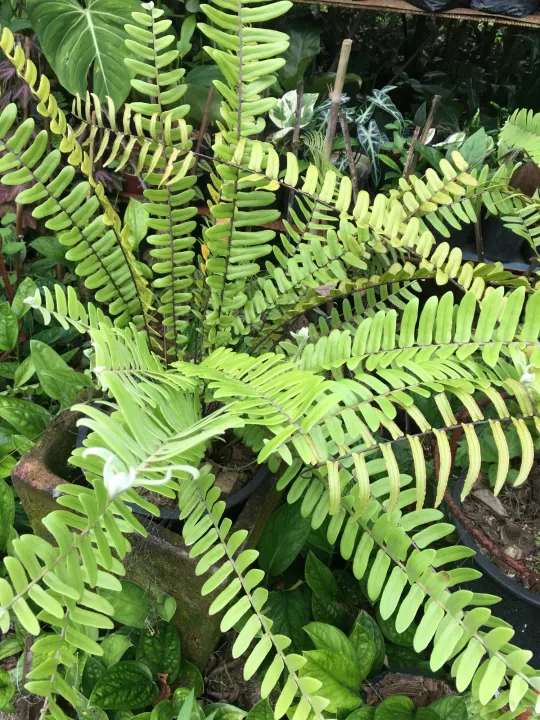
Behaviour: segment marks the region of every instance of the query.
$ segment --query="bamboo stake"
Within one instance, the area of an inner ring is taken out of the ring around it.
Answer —
[[[342,94],[352,45],[352,39],[343,40],[334,87],[331,94],[331,101],[330,116],[327,130],[326,141],[326,159],[330,160],[337,123]]]
[[[357,172],[351,145],[349,130],[346,118],[345,113],[341,112],[339,116],[340,123],[344,139],[345,149],[349,167],[349,171],[352,185],[353,200],[356,205],[358,194],[358,179]]]

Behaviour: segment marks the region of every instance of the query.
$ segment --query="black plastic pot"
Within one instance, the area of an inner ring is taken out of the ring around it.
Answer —
[[[475,243],[474,224],[463,224],[460,230],[449,228],[450,233],[451,233],[449,238],[444,237],[442,234],[430,227],[431,230],[437,243],[447,242],[452,248],[456,247],[462,249],[475,249]]]
[[[460,542],[471,549],[475,551],[474,562],[483,573],[487,575],[503,589],[528,605],[540,609],[540,594],[529,590],[508,577],[495,566],[488,557],[481,553],[478,547],[469,534],[456,518],[452,518],[455,525]],[[463,487],[466,471],[455,484],[452,490],[452,495],[456,504],[460,509],[462,504],[460,497]]]
[[[468,581],[463,588],[479,593],[484,593],[498,596],[502,601],[492,607],[493,613],[511,625],[516,633],[510,642],[523,649],[534,652],[531,661],[532,667],[537,667],[540,662],[540,595],[528,590],[506,576],[496,568],[489,558],[483,555],[468,533],[457,520],[453,518],[459,540],[464,545],[475,551],[476,555],[463,561],[462,565],[474,567],[482,572],[483,576],[472,583]],[[461,509],[461,502],[460,497],[466,473],[463,474],[453,488],[452,493],[455,502]]]
[[[268,478],[271,474],[269,468],[265,465],[261,465],[250,480],[242,488],[225,499],[226,511],[239,510],[247,501]],[[179,521],[179,510],[171,508],[162,507],[158,508],[160,512],[159,519],[143,508],[137,505],[129,503],[135,515],[158,521]],[[85,426],[79,426],[77,431],[76,446],[78,448],[83,447],[84,441],[89,433],[89,428]]]
[[[525,239],[515,233],[506,227],[501,219],[495,216],[490,216],[482,220],[482,237],[485,260],[505,262],[519,261],[523,261],[522,251]]]

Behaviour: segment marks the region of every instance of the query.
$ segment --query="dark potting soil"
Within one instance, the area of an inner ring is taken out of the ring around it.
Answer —
[[[244,446],[240,438],[231,433],[226,433],[222,439],[217,439],[212,445],[205,460],[211,465],[215,478],[215,485],[221,489],[221,498],[224,500],[241,490],[253,477],[258,467],[255,454],[251,449]],[[152,491],[141,489],[141,495],[158,507],[177,509],[177,498],[169,498]]]
[[[505,486],[498,497],[494,496],[488,484],[482,480],[478,482],[464,502],[462,508],[465,514],[484,534],[492,542],[512,558],[522,563],[529,570],[540,575],[540,469],[536,464],[531,474],[524,484],[516,488],[509,485]],[[488,553],[484,553],[498,569],[510,579],[519,582],[529,590],[540,593],[540,587],[534,587],[500,559],[490,557]]]

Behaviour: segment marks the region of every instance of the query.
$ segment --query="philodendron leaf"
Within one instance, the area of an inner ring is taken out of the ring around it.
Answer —
[[[375,642],[365,628],[359,624],[355,624],[348,639],[356,651],[357,665],[364,679],[374,672],[373,668],[376,652]]]
[[[160,622],[156,628],[141,633],[136,653],[136,659],[149,667],[153,674],[163,673],[168,675],[168,684],[173,683],[177,678],[180,666],[181,656],[180,641],[178,633],[171,623]]]
[[[90,654],[86,659],[82,676],[82,683],[81,687],[83,694],[87,697],[91,696],[92,691],[101,677],[106,673],[106,669],[105,665]]]
[[[305,586],[291,591],[276,591],[269,594],[265,610],[265,614],[272,620],[273,633],[285,635],[291,640],[291,648],[293,652],[301,653],[306,639],[303,629],[310,619],[311,592]]]
[[[362,702],[360,695],[360,690],[362,679],[360,672],[353,662],[336,652],[328,650],[315,650],[303,652],[307,661],[300,671],[300,675],[310,677],[319,680],[322,684],[317,692],[331,702],[325,709],[329,712],[334,712],[339,708],[343,710],[352,710],[360,706]]]
[[[122,661],[105,672],[97,682],[90,697],[90,703],[106,710],[120,710],[141,708],[151,704],[159,693],[157,686],[153,681],[150,669],[142,663],[134,661]]]
[[[109,95],[117,107],[125,100],[130,90],[131,75],[123,60],[130,55],[124,41],[128,38],[124,25],[132,22],[131,12],[140,11],[139,0],[45,0],[27,0],[26,6],[32,26],[38,37],[44,53],[60,82],[70,93],[84,95],[89,87],[88,82],[91,77],[91,90],[103,100]]]
[[[16,692],[16,688],[9,675],[6,669],[0,668],[0,710],[8,709],[11,700]]]
[[[18,326],[17,319],[10,306],[7,302],[0,303],[0,351],[8,351],[13,349],[17,343],[18,333]]]
[[[413,720],[414,716],[414,704],[410,698],[403,696],[394,696],[384,699],[378,706],[375,713],[375,720]]]
[[[188,688],[193,689],[196,697],[200,697],[204,691],[204,681],[201,673],[195,665],[184,658],[181,658],[180,665],[176,680],[176,684]]]
[[[316,649],[334,652],[342,656],[347,660],[354,664],[357,662],[357,657],[356,650],[353,644],[341,630],[328,624],[319,622],[314,622],[308,624],[304,629],[311,639]]]
[[[385,644],[383,635],[376,621],[366,612],[363,609],[356,618],[355,625],[361,625],[367,632],[374,644],[375,649],[375,653],[370,673],[373,674],[379,672],[383,665],[385,656]]]
[[[150,720],[172,720],[177,714],[172,701],[168,700],[165,700],[158,703],[152,710],[150,716]]]
[[[133,644],[127,636],[117,633],[112,633],[104,638],[101,643],[101,647],[103,651],[103,655],[101,659],[102,664],[107,668],[111,668],[119,662],[125,653]]]
[[[166,621],[170,621],[174,615],[176,611],[176,600],[172,596],[162,593],[156,597],[156,610],[160,618]]]
[[[47,426],[51,419],[50,413],[44,408],[32,402],[6,396],[0,396],[0,417],[15,428],[18,434],[22,435],[30,440],[35,440]]]
[[[467,720],[468,714],[466,703],[464,698],[460,696],[447,696],[434,701],[429,707],[429,709],[434,711],[440,720]]]
[[[335,600],[337,592],[337,583],[336,579],[330,570],[314,553],[310,551],[306,559],[305,572],[306,583],[317,596],[330,600]]]
[[[283,505],[274,512],[265,528],[258,545],[259,555],[259,566],[269,575],[278,575],[285,571],[295,559],[306,541],[311,529],[311,522],[309,518],[303,518],[300,513],[300,502],[292,505],[287,504]]]
[[[249,712],[247,716],[246,720],[273,720],[274,716],[274,713],[268,699],[265,698],[253,706]]]
[[[13,492],[6,482],[0,478],[0,551],[5,551],[9,538],[15,515],[15,504]]]
[[[302,77],[314,57],[318,55],[320,51],[320,41],[321,27],[308,26],[305,21],[300,25],[293,26],[287,30],[290,40],[288,49],[284,52],[285,65],[279,70],[279,78],[283,87],[288,90],[296,87],[298,79]]]
[[[113,619],[119,623],[131,627],[144,629],[147,627],[146,620],[150,613],[150,597],[147,591],[142,587],[125,579],[122,583],[122,592],[102,590],[100,594],[108,600],[112,605],[114,609]]]
[[[242,720],[247,715],[246,711],[232,705],[225,703],[214,703],[204,707],[204,713],[207,718],[213,717],[213,720]],[[179,718],[179,720],[187,720],[184,718]]]
[[[365,705],[358,708],[351,713],[347,716],[346,720],[373,720],[375,715],[376,709],[375,707]]]
[[[406,647],[412,647],[417,627],[416,623],[412,623],[404,632],[398,633],[395,626],[396,613],[386,620],[382,618],[377,607],[377,623],[384,636],[390,641],[398,645]]]
[[[69,367],[56,351],[44,343],[33,339],[30,344],[32,361],[40,383],[45,393],[51,398],[60,402],[63,407],[68,407],[73,404],[84,388],[91,384],[89,378]]]

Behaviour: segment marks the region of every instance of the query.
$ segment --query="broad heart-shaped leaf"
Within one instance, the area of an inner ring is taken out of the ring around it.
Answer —
[[[173,683],[177,678],[180,666],[181,654],[179,634],[171,623],[160,622],[155,629],[141,633],[136,653],[136,659],[149,667],[153,674],[163,673],[168,675],[168,684]]]
[[[384,636],[390,641],[398,645],[406,647],[412,647],[417,627],[416,623],[412,623],[403,633],[398,633],[395,626],[397,611],[388,619],[384,620],[381,616],[378,607],[377,609],[377,623]]]
[[[300,513],[300,502],[291,505],[287,504],[283,505],[274,512],[259,541],[258,548],[260,554],[258,559],[260,567],[269,575],[278,575],[288,568],[300,552],[311,530],[311,518],[303,518]]]
[[[295,88],[299,78],[301,78],[314,57],[318,55],[320,51],[320,37],[322,26],[309,26],[305,21],[300,25],[294,25],[288,29],[290,41],[288,49],[283,56],[286,62],[279,72],[279,78],[283,87],[287,90]]]
[[[176,681],[176,685],[181,685],[184,689],[187,688],[194,690],[195,697],[200,697],[204,691],[204,681],[201,673],[195,665],[184,658],[181,658],[180,665]]]
[[[122,592],[102,590],[100,594],[108,600],[112,605],[114,609],[113,619],[118,622],[129,627],[146,629],[146,619],[150,612],[150,596],[144,588],[136,584],[129,581],[121,581],[122,585]]]
[[[16,688],[9,675],[6,669],[0,668],[0,710],[7,709],[9,706],[10,702],[16,691]]]
[[[375,654],[370,672],[370,674],[377,673],[383,666],[385,655],[385,644],[383,635],[376,621],[366,611],[361,610],[355,621],[355,625],[361,625],[367,632],[373,641],[375,649]]]
[[[253,706],[249,712],[247,716],[247,720],[273,720],[274,714],[271,706],[267,698],[265,698]]]
[[[375,720],[413,720],[414,716],[414,704],[410,698],[403,696],[393,696],[382,701],[377,708],[375,714]]]
[[[171,700],[163,700],[156,705],[152,710],[150,716],[150,720],[171,720],[176,717],[177,713]]]
[[[134,661],[122,661],[104,673],[96,684],[90,697],[90,704],[97,706],[105,710],[121,710],[141,708],[151,704],[159,693],[157,686],[153,681],[150,669],[142,663]]]
[[[0,351],[8,351],[13,349],[17,343],[18,333],[18,326],[17,319],[10,306],[7,302],[0,303]]]
[[[301,653],[307,639],[302,628],[310,621],[311,592],[305,586],[292,591],[276,591],[270,593],[265,608],[265,614],[273,621],[273,633],[284,635],[290,639],[292,652]]]
[[[327,650],[336,653],[340,655],[353,664],[356,664],[358,657],[354,645],[341,630],[328,624],[319,622],[314,622],[308,624],[304,629],[311,639],[316,649],[321,650]]]
[[[124,43],[127,36],[124,25],[132,21],[131,12],[140,10],[140,0],[41,0],[27,0],[27,9],[32,26],[38,37],[44,53],[60,82],[70,93],[84,95],[88,89],[88,77],[92,78],[91,89],[103,100],[109,95],[117,107],[125,100],[130,90],[130,73],[123,60],[129,55]]]
[[[351,713],[347,716],[346,720],[373,720],[375,715],[376,709],[375,707],[365,705],[358,708]]]
[[[106,672],[106,668],[104,664],[94,657],[89,654],[85,662],[82,678],[81,690],[86,697],[90,696],[95,686],[100,679]]]
[[[374,673],[373,667],[376,653],[376,647],[374,641],[366,629],[361,624],[355,624],[350,634],[349,641],[354,648],[357,660],[356,659],[357,667],[360,669],[363,679]]]
[[[15,515],[15,504],[13,492],[6,482],[0,478],[0,551],[5,550],[11,531]]]
[[[362,680],[360,672],[352,662],[336,652],[327,650],[304,651],[304,656],[307,661],[300,671],[300,676],[307,676],[318,680],[323,684],[317,693],[331,702],[325,710],[333,713],[338,709],[353,710],[362,704],[362,700],[359,694]]]
[[[312,596],[312,613],[314,620],[319,622],[328,623],[342,629],[346,628],[348,623],[347,614],[344,608],[336,601],[321,597],[314,593]]]
[[[460,696],[447,696],[434,701],[429,707],[429,709],[433,710],[440,720],[467,720],[468,714],[466,703],[464,698]]]
[[[205,716],[208,718],[212,716],[214,720],[241,720],[247,715],[246,711],[226,703],[213,703],[204,707]]]
[[[330,570],[314,553],[310,551],[307,557],[305,567],[305,578],[308,585],[317,596],[330,600],[335,600],[337,592],[337,583],[336,579]]]
[[[90,385],[90,380],[84,375],[70,368],[55,350],[44,343],[33,339],[30,344],[33,363],[41,385],[45,393],[51,398],[59,401],[64,408],[73,404],[84,388]]]
[[[112,633],[105,637],[101,643],[101,647],[103,651],[103,655],[101,658],[101,663],[107,668],[111,668],[119,662],[125,653],[133,644],[129,638],[125,635],[117,633]]]
[[[4,396],[0,396],[0,417],[15,428],[18,434],[22,435],[30,440],[35,440],[47,426],[51,419],[50,413],[44,408],[36,404],[26,400]]]

